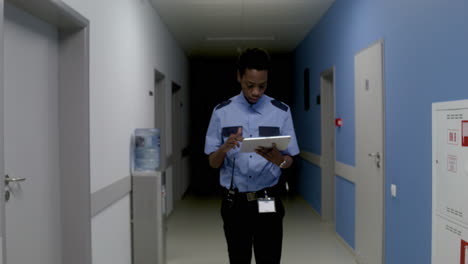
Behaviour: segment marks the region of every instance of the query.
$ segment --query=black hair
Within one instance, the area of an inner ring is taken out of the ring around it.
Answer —
[[[264,50],[259,48],[249,48],[242,52],[239,56],[237,64],[237,70],[239,71],[240,77],[244,75],[246,69],[264,70],[268,71],[270,68],[270,57],[268,53]]]

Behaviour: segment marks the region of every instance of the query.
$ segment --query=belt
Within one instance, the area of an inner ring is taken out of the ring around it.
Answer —
[[[265,188],[257,191],[251,192],[240,192],[236,189],[233,190],[233,195],[235,198],[250,201],[256,201],[258,197],[259,198],[265,197],[265,192],[266,190],[266,194],[270,197],[274,197],[278,195],[279,193],[277,186],[272,186],[274,187]],[[229,194],[229,190],[225,189],[227,195]]]

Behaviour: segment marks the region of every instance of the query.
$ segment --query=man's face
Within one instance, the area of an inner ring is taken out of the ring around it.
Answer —
[[[257,102],[261,97],[264,93],[267,87],[268,71],[266,70],[246,69],[244,74],[242,77],[238,71],[237,76],[238,80],[241,85],[243,94],[248,101],[253,104]]]

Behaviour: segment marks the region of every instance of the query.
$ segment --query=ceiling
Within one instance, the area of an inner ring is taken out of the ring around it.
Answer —
[[[305,37],[314,25],[319,21],[335,0],[151,0],[154,7],[175,38],[189,56],[236,56],[241,49],[248,47],[262,47],[273,53],[279,52],[283,53],[292,51]]]

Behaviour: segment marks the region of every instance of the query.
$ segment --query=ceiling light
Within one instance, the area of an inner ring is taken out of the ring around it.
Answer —
[[[263,37],[206,37],[206,40],[209,41],[271,41],[275,40],[275,37],[273,36],[267,36]]]

